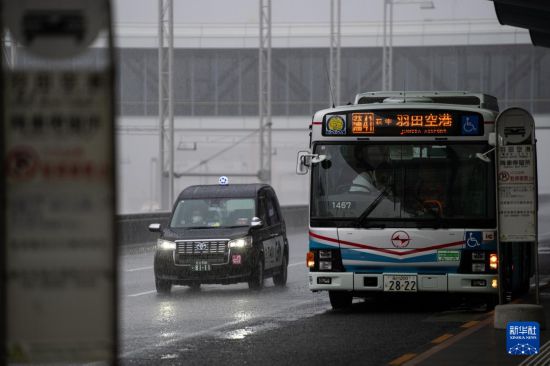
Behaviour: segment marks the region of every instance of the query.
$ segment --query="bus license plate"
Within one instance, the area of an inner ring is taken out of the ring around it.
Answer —
[[[203,260],[204,261],[196,261],[194,265],[192,266],[192,270],[197,271],[209,271],[211,270],[211,266],[208,262]]]
[[[384,291],[391,292],[417,292],[417,276],[407,275],[388,275],[384,277]]]

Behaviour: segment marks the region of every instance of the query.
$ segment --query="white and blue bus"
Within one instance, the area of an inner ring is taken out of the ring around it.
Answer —
[[[308,265],[310,291],[328,290],[332,308],[342,308],[351,305],[353,297],[364,297],[380,292],[430,292],[473,293],[494,298],[498,295],[498,270],[494,143],[489,142],[499,110],[496,98],[482,93],[452,92],[370,92],[357,95],[354,104],[318,111],[313,117],[310,136],[310,150],[298,153],[297,173],[304,174],[310,171],[310,212]],[[518,286],[528,287],[531,273],[529,253],[520,251],[514,254]]]

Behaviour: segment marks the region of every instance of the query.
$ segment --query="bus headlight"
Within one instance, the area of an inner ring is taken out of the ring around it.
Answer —
[[[246,237],[230,240],[228,244],[229,248],[242,248],[249,247],[251,246],[253,241],[251,236],[246,236]]]
[[[160,239],[158,239],[157,242],[157,248],[161,250],[175,250],[176,248],[176,243],[171,241]]]

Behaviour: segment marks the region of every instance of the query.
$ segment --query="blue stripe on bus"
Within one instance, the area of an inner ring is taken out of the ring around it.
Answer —
[[[428,254],[419,256],[402,258],[395,258],[387,256],[378,255],[351,249],[341,249],[342,259],[346,260],[359,260],[375,262],[398,263],[406,263],[429,262],[437,262],[437,253]]]
[[[329,245],[318,242],[310,239],[309,244],[309,249],[337,249],[340,247],[336,244],[337,245]]]
[[[427,274],[439,274],[444,275],[448,273],[457,273],[457,267],[448,267],[426,268],[421,267],[423,266],[413,267],[401,267],[397,266],[393,267],[375,267],[365,268],[368,266],[352,265],[346,265],[344,269],[348,272],[353,272],[357,274],[365,273],[371,274],[394,273],[404,273]]]

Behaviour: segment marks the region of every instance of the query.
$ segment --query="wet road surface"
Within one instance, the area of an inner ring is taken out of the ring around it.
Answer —
[[[260,292],[250,291],[246,283],[234,285],[203,285],[199,291],[182,286],[174,286],[170,296],[157,296],[154,286],[151,250],[121,256],[120,301],[121,324],[120,351],[121,363],[130,365],[169,364],[214,364],[235,365],[260,363],[269,364],[385,364],[405,352],[425,347],[434,339],[446,333],[455,331],[465,322],[487,316],[486,309],[476,301],[464,303],[462,299],[450,299],[445,296],[398,297],[392,296],[379,299],[356,300],[350,311],[331,311],[327,293],[312,293],[307,289],[305,261],[307,246],[307,233],[289,235],[290,253],[288,280],[286,288],[275,287],[271,279],[265,280],[266,287]]]

